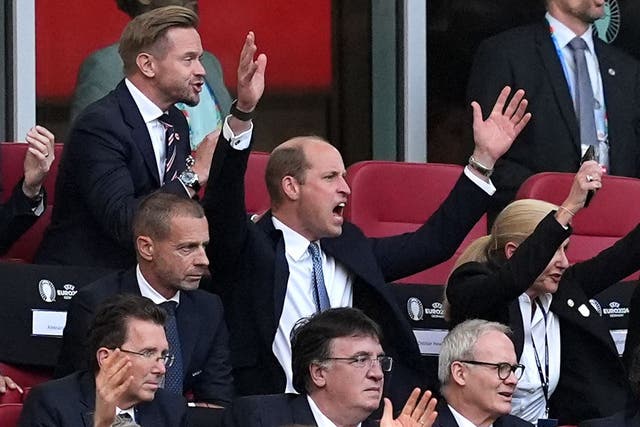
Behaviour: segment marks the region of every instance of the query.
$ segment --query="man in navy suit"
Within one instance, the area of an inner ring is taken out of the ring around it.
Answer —
[[[132,295],[120,295],[106,302],[98,311],[90,329],[89,337],[91,357],[91,369],[76,372],[66,377],[36,386],[29,395],[22,410],[19,427],[50,426],[72,426],[97,427],[110,426],[116,417],[122,418],[127,417],[144,426],[173,427],[186,425],[186,403],[183,398],[160,388],[167,366],[171,366],[173,359],[164,331],[165,312],[147,299]]]
[[[181,368],[182,372],[175,373],[182,379],[182,388],[179,392],[191,392],[195,401],[202,406],[226,406],[231,400],[233,392],[227,333],[222,305],[219,296],[197,289],[201,278],[208,274],[208,260],[204,249],[209,240],[207,221],[201,206],[195,201],[168,193],[156,192],[142,201],[134,219],[135,244],[138,256],[138,267],[107,276],[80,290],[71,301],[66,323],[56,376],[61,376],[86,367],[87,327],[98,305],[107,298],[116,294],[132,294],[145,297],[159,305],[176,304],[175,319],[181,360],[168,370]],[[172,347],[171,352],[179,353]]]
[[[438,415],[433,427],[459,427],[471,425],[481,427],[533,427],[530,423],[509,414],[511,410],[511,398],[519,378],[524,370],[524,366],[518,364],[513,343],[509,337],[510,331],[508,327],[499,323],[476,319],[463,322],[450,331],[443,341],[439,357],[438,376],[442,385],[441,392],[445,399],[439,402],[437,408]]]
[[[384,415],[379,423],[367,419],[379,406],[383,393],[383,385],[386,375],[393,371],[393,359],[385,354],[381,345],[381,328],[359,310],[351,308],[335,308],[318,313],[297,323],[292,333],[292,363],[294,387],[299,394],[280,394],[243,397],[235,401],[232,407],[225,415],[225,427],[283,426],[288,425],[323,426],[329,425],[344,426],[374,425],[384,427],[395,425],[418,425],[430,427],[435,417],[435,399],[431,399],[431,392],[426,391],[419,401],[420,389],[413,391],[397,420],[392,419],[393,409],[389,400],[385,399]]]
[[[131,219],[142,197],[158,189],[187,197],[195,196],[200,185],[207,181],[212,151],[217,139],[217,132],[208,135],[195,155],[195,163],[190,171],[186,161],[190,152],[188,124],[184,116],[174,105],[178,101],[192,106],[198,104],[206,72],[200,61],[203,50],[197,30],[198,16],[191,10],[176,5],[152,10],[133,19],[124,30],[119,46],[126,77],[112,92],[83,111],[74,123],[62,159],[56,185],[57,198],[51,222],[36,258],[37,263],[97,266],[112,268],[127,268],[136,264],[132,242]]]
[[[488,177],[497,158],[508,149],[513,140],[529,119],[522,91],[517,92],[507,106],[508,87],[502,92],[489,118],[483,123],[479,106],[475,104],[476,147],[471,166],[467,168],[449,197],[437,213],[415,232],[383,239],[367,239],[356,226],[344,221],[343,214],[351,190],[345,180],[346,171],[340,153],[329,143],[317,137],[298,137],[283,143],[272,152],[267,168],[266,179],[272,207],[256,225],[247,220],[244,202],[244,178],[250,146],[251,115],[262,94],[266,57],[261,55],[252,60],[256,49],[254,36],[249,34],[240,59],[237,108],[230,113],[237,128],[236,137],[218,142],[212,164],[211,178],[203,202],[209,223],[211,239],[210,252],[212,278],[224,301],[228,324],[231,328],[231,356],[236,387],[240,395],[293,392],[289,335],[296,321],[328,307],[354,306],[361,309],[383,327],[387,341],[384,346],[397,362],[389,382],[393,404],[401,405],[415,386],[434,386],[435,380],[422,371],[423,364],[416,340],[408,323],[400,311],[388,282],[417,272],[448,259],[486,209],[492,188]]]
[[[521,184],[532,174],[550,171],[575,173],[579,169],[581,158],[591,142],[595,145],[599,161],[608,167],[609,174],[640,178],[640,62],[615,47],[603,42],[593,31],[592,23],[604,15],[607,2],[598,0],[546,0],[547,15],[537,23],[512,29],[483,41],[476,54],[468,85],[468,100],[477,100],[484,109],[488,107],[504,85],[526,90],[532,117],[531,122],[504,156],[498,161],[492,178],[498,190],[489,211],[491,220],[512,200]],[[583,40],[587,48],[584,53],[594,99],[592,115],[596,126],[595,141],[580,141],[580,125],[574,105],[576,85],[576,67],[571,42],[576,36]]]

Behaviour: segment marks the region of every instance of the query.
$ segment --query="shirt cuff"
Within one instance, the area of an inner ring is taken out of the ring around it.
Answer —
[[[468,165],[464,169],[464,174],[473,182],[489,195],[491,196],[497,191],[490,179],[488,183],[475,175],[470,169]]]
[[[248,149],[250,145],[253,128],[253,124],[254,123],[250,122],[250,128],[238,135],[234,135],[232,130],[228,123],[228,121],[231,116],[232,115],[228,115],[224,120],[223,129],[223,134],[224,138],[228,140],[232,148],[239,150],[243,150]]]

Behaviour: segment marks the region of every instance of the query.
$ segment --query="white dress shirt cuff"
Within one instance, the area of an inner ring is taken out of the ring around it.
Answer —
[[[227,122],[232,115],[228,115],[224,120],[223,129],[223,135],[229,142],[232,148],[239,150],[244,150],[248,148],[250,144],[253,128],[252,122],[250,122],[250,128],[247,130],[236,136]]]
[[[464,169],[465,175],[473,182],[489,195],[491,196],[497,191],[490,179],[488,183],[475,175],[470,169],[468,165]]]

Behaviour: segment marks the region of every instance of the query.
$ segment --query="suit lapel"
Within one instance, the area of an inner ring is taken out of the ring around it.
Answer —
[[[540,57],[545,69],[556,99],[556,103],[560,108],[562,117],[569,130],[578,156],[580,152],[579,129],[571,96],[565,75],[553,42],[550,36],[548,24],[545,19],[542,24],[538,29],[536,36],[536,45],[537,53]]]
[[[190,372],[189,366],[191,361],[190,358],[193,354],[197,342],[196,338],[200,325],[200,319],[192,299],[193,296],[187,291],[182,291],[180,297],[180,303],[177,308],[176,315],[181,349],[183,361],[183,374]]]
[[[84,427],[94,427],[93,418],[93,414],[95,406],[95,381],[89,371],[84,371],[81,375],[79,379],[82,395],[80,403],[83,407],[82,412],[82,416]]]
[[[524,340],[524,327],[521,313],[518,299],[517,299],[509,305],[509,316],[513,331],[513,340],[516,352],[517,358],[519,361],[523,352]]]
[[[622,87],[619,82],[620,77],[616,74],[624,70],[616,70],[616,64],[610,54],[610,47],[594,35],[594,44],[597,56],[603,87],[606,115],[608,122],[608,138],[610,146],[609,160],[610,166],[616,162],[610,162],[616,155],[625,156],[626,154],[620,152],[615,149],[620,145],[616,143],[616,129],[624,128],[624,124],[618,125],[617,122],[620,118],[626,117],[625,113],[629,108],[629,96],[621,89]],[[609,170],[609,173],[616,174],[616,170]]]
[[[291,409],[293,421],[293,424],[308,426],[317,426],[317,423],[311,411],[306,395],[300,395],[291,400]]]
[[[151,139],[146,125],[123,79],[116,88],[115,92],[121,109],[124,120],[131,129],[131,136],[133,143],[138,149],[142,155],[149,174],[153,179],[156,187],[160,187],[160,178],[158,175],[158,169]]]
[[[446,402],[443,399],[438,402],[436,410],[437,410],[438,414],[435,422],[433,427],[458,427],[458,425]]]

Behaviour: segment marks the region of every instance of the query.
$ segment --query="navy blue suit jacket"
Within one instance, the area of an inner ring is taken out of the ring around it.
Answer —
[[[93,412],[95,408],[95,380],[93,374],[87,371],[80,371],[63,378],[41,384],[33,388],[26,401],[18,425],[22,427],[65,427],[69,426],[80,427],[93,427]],[[180,396],[158,389],[155,394],[154,401],[138,403],[135,407],[136,422],[142,426],[165,427],[187,426],[186,401]]]
[[[310,407],[306,395],[290,394],[274,394],[243,397],[235,400],[231,408],[225,411],[223,427],[278,427],[290,425],[311,426],[318,426]],[[366,427],[380,424],[366,420],[362,423],[362,427]]]
[[[22,190],[22,179],[14,188],[10,197],[5,204],[0,204],[0,254],[5,253],[11,246],[39,217],[35,215],[32,209],[33,205],[30,199],[26,196]],[[43,201],[46,209],[46,197]]]
[[[515,193],[524,180],[535,173],[550,171],[565,172],[576,172],[579,168],[581,157],[579,127],[565,75],[551,38],[547,21],[543,20],[538,23],[513,29],[486,40],[478,48],[470,75],[467,97],[469,101],[477,100],[487,116],[503,86],[509,85],[514,89],[524,89],[529,102],[528,109],[532,114],[531,120],[502,158],[496,164],[492,180],[498,189],[491,210],[497,214],[509,201],[513,200]],[[610,174],[640,178],[640,62],[594,36],[594,43],[602,80],[608,121]]]
[[[445,400],[441,399],[438,403],[437,409],[438,415],[432,427],[459,427]],[[533,424],[521,419],[521,418],[510,415],[506,415],[496,419],[493,424],[493,427],[533,427]]]
[[[52,221],[46,232],[36,258],[36,263],[97,266],[111,268],[127,268],[136,264],[131,227],[133,215],[143,197],[159,189],[188,197],[188,194],[178,179],[161,185],[157,165],[150,136],[146,125],[123,80],[112,92],[83,111],[73,124],[69,139],[65,145],[56,182],[56,203],[52,213]],[[184,168],[186,156],[190,153],[188,125],[182,113],[173,106],[168,109],[170,121],[180,135],[175,163]]]
[[[266,214],[256,225],[248,221],[244,203],[244,176],[250,150],[235,151],[226,141],[221,140],[216,147],[209,182],[203,203],[209,222],[211,242],[209,246],[212,276],[224,301],[228,324],[231,329],[231,355],[237,392],[242,395],[281,393],[285,388],[285,375],[272,351],[272,345],[282,312],[289,273],[282,233],[273,226],[271,214]],[[393,372],[385,379],[385,388],[394,404],[402,407],[414,386],[433,388],[436,384],[435,376],[425,371],[417,343],[409,323],[398,307],[392,288],[387,283],[425,269],[449,258],[485,210],[490,197],[463,175],[439,210],[416,232],[385,238],[371,239],[366,237],[358,227],[349,223],[344,224],[342,234],[337,238],[322,239],[321,244],[324,251],[341,263],[353,274],[353,306],[361,309],[382,327],[385,339],[383,345],[387,353],[394,358]]]
[[[181,291],[176,316],[182,351],[184,374],[184,390],[193,392],[194,400],[214,403],[224,406],[231,402],[233,394],[233,386],[229,357],[228,336],[222,304],[219,297],[201,290]],[[55,376],[66,375],[76,370],[86,368],[90,357],[87,353],[86,338],[89,326],[98,305],[107,298],[113,295],[125,293],[141,295],[134,268],[104,277],[79,291],[71,301],[64,330],[62,347]]]

